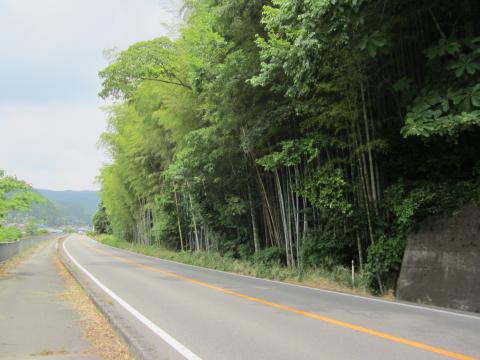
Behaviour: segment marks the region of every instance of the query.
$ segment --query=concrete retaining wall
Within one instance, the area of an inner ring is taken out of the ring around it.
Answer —
[[[7,243],[0,243],[0,262],[3,262],[34,245],[46,240],[51,239],[57,236],[53,234],[47,235],[28,238]]]
[[[417,231],[408,237],[407,245],[397,286],[397,297],[402,300],[406,300],[469,311],[480,312],[480,206],[476,204],[468,204],[449,217],[444,216],[430,218],[423,222]]]

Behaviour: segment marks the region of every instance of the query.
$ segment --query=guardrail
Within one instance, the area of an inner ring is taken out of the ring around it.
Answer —
[[[39,236],[28,238],[23,239],[5,243],[0,243],[0,263],[3,262],[34,245],[46,240],[56,237],[59,234],[48,234],[50,235]]]

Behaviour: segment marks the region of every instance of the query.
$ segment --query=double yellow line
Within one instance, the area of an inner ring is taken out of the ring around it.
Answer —
[[[455,359],[464,360],[479,360],[479,359],[422,343],[410,340],[389,334],[328,317],[305,311],[259,298],[254,297],[227,289],[208,283],[190,278],[173,272],[142,264],[132,260],[117,256],[93,246],[89,244],[85,245],[98,253],[105,255],[125,263],[139,268],[169,276],[202,286],[216,291],[222,293],[227,294],[288,312],[293,313],[334,325],[349,329],[380,338],[386,339],[392,341]]]

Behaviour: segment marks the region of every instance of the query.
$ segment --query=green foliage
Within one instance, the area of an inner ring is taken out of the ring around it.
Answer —
[[[9,214],[13,212],[25,212],[29,210],[32,204],[37,203],[46,203],[45,199],[37,193],[32,190],[30,185],[23,181],[19,180],[15,177],[7,176],[4,171],[0,169],[0,242],[5,241],[13,241],[22,237],[23,233],[15,227],[4,227],[2,226]],[[36,225],[32,219],[25,228],[27,235],[33,235],[36,231]]]
[[[409,232],[413,230],[416,224],[428,217],[451,212],[467,202],[480,200],[480,184],[478,179],[465,181],[433,183],[428,181],[407,183],[400,181],[386,188],[384,205],[391,219],[387,233],[380,237],[379,241],[369,246],[366,272],[370,274],[372,286],[376,287],[377,276],[385,283],[395,287],[395,280],[399,271],[405,246],[405,240]]]
[[[71,227],[66,227],[64,228],[63,229],[63,233],[66,234],[71,234],[75,233],[75,229],[74,229]]]
[[[435,44],[424,51],[428,59],[427,66],[427,74],[425,82],[409,108],[405,120],[405,126],[402,130],[403,136],[417,136],[428,138],[435,135],[446,136],[456,138],[460,132],[480,126],[480,37],[470,38],[461,39],[451,38],[442,38]]]
[[[17,179],[17,178],[6,175],[4,171],[0,169],[0,226],[5,219],[9,212],[16,211],[26,211],[30,209],[31,204],[36,202],[38,203],[46,201],[40,195],[32,191],[31,186],[25,182]]]
[[[371,277],[371,283],[375,284],[376,280],[379,278],[390,287],[395,286],[394,281],[395,283],[396,276],[400,269],[405,248],[406,242],[404,238],[383,236],[375,243],[370,245],[368,249],[368,255],[366,271]]]
[[[95,232],[99,234],[110,234],[112,233],[110,221],[106,212],[106,209],[102,202],[100,203],[97,211],[94,216],[92,221],[94,226]]]
[[[385,46],[387,42],[385,36],[385,34],[378,30],[375,30],[372,34],[368,34],[368,35],[361,38],[358,44],[358,49],[361,51],[366,51],[369,56],[373,58],[376,57],[378,51]]]
[[[133,45],[125,51],[118,54],[111,54],[113,58],[113,62],[105,69],[98,74],[103,81],[103,88],[99,95],[104,98],[110,97],[117,98],[130,98],[141,82],[148,81],[162,82],[163,83],[188,87],[185,83],[178,75],[180,64],[174,60],[178,59],[174,55],[175,47],[171,40],[165,37],[161,37],[150,41],[140,42]]]
[[[400,233],[404,235],[419,221],[429,216],[450,212],[462,205],[470,201],[476,201],[480,200],[480,183],[478,179],[467,180],[469,181],[453,182],[436,183],[426,182],[415,182],[407,185],[402,182],[395,183],[385,190],[385,205],[395,218],[395,223],[398,228]]]
[[[253,258],[255,263],[266,266],[277,265],[281,265],[285,266],[286,263],[284,250],[278,247],[269,247],[260,251],[255,254]]]
[[[37,234],[39,230],[38,227],[38,223],[36,219],[32,218],[30,218],[28,222],[25,225],[24,231],[27,236],[32,236]]]
[[[0,225],[0,243],[3,242],[9,242],[17,240],[23,237],[23,234],[21,230],[16,227],[12,226],[6,227],[1,227]]]
[[[348,185],[344,177],[341,169],[336,169],[328,165],[317,169],[309,178],[304,181],[304,184],[300,191],[311,203],[314,206],[320,209],[327,209],[337,211],[346,216],[352,215],[352,205],[346,200],[346,196]]]
[[[100,178],[104,208],[96,220],[105,225],[107,217],[114,235],[123,246],[207,266],[229,269],[245,266],[250,274],[275,278],[301,278],[320,273],[349,286],[350,261],[368,269],[359,280],[375,287],[392,286],[400,264],[405,238],[414,225],[426,217],[451,210],[478,197],[478,159],[475,150],[480,138],[480,47],[478,21],[461,4],[445,0],[415,2],[395,0],[387,3],[359,0],[297,1],[202,0],[185,2],[186,20],[175,39],[159,38],[137,43],[110,58],[110,64],[99,74],[104,84],[99,96],[115,100],[109,109],[108,129],[100,141],[114,161],[103,168]]]
[[[306,236],[300,249],[303,267],[321,268],[331,270],[340,264],[348,264],[351,259],[351,255],[353,252],[351,248],[352,244],[347,237],[342,237],[337,234],[335,229],[331,227],[327,227],[317,231],[311,230]]]

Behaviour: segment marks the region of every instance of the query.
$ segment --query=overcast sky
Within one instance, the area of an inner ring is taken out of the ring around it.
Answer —
[[[104,49],[116,47],[123,49],[135,42],[172,34],[178,19],[179,0],[0,0],[0,168],[30,183],[35,187],[59,190],[78,190],[99,188],[94,182],[100,168],[107,160],[102,150],[97,149],[97,141],[105,126],[105,113],[100,109],[104,102],[96,97],[101,85],[96,73],[108,64],[102,54]]]

